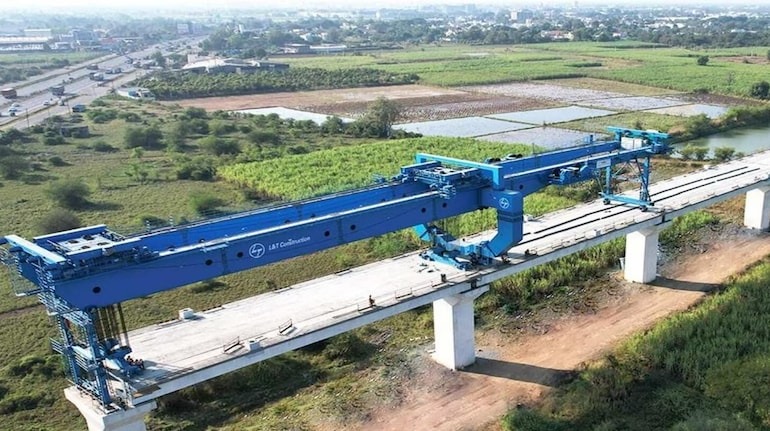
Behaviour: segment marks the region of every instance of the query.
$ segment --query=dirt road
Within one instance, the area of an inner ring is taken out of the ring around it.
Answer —
[[[499,430],[499,418],[511,407],[539,396],[552,385],[567,371],[576,369],[581,363],[596,358],[626,337],[649,326],[662,317],[687,308],[701,298],[707,291],[770,253],[770,235],[744,236],[710,245],[705,252],[685,257],[667,268],[654,286],[624,285],[625,293],[607,301],[594,314],[566,316],[551,323],[543,335],[524,335],[515,340],[510,336],[498,333],[483,334],[477,339],[478,363],[463,372],[452,372],[440,369],[436,364],[429,365],[410,383],[404,402],[396,409],[380,409],[374,412],[366,423],[351,424],[348,429],[385,430]]]

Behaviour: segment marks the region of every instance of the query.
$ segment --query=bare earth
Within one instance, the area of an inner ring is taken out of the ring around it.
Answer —
[[[655,321],[674,312],[685,310],[703,297],[704,293],[770,253],[770,237],[766,235],[744,235],[710,244],[702,253],[687,256],[666,268],[654,287],[624,283],[620,295],[609,297],[595,313],[562,317],[550,322],[540,334],[528,334],[517,338],[497,332],[484,334],[477,338],[478,362],[464,372],[447,371],[434,364],[424,366],[409,384],[403,402],[396,408],[381,408],[373,413],[365,423],[350,424],[346,429],[387,430],[500,430],[499,418],[515,405],[534,400],[554,385],[565,372],[576,369],[583,363],[596,358],[630,335],[651,326]]]
[[[297,92],[290,92],[235,96],[188,99],[173,102],[185,107],[200,107],[210,111],[262,108],[279,106],[313,112],[351,118],[358,118],[365,112],[369,104],[380,96],[397,101],[403,108],[400,122],[436,120],[552,107],[555,103],[534,98],[490,96],[443,88],[415,85],[390,86]]]
[[[418,85],[399,85],[392,86],[340,89],[297,92],[288,92],[250,95],[188,99],[172,102],[185,107],[199,107],[209,110],[232,110],[271,107],[299,108],[306,106],[358,102],[371,102],[380,97],[397,100],[401,99],[434,97],[450,95],[462,95],[467,94],[462,91]]]

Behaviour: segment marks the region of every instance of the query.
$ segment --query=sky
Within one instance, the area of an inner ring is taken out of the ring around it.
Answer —
[[[541,4],[556,5],[572,5],[575,0],[507,0],[484,0],[480,1],[458,0],[379,0],[375,2],[368,0],[283,0],[277,3],[264,0],[115,0],[111,1],[99,0],[0,0],[0,10],[72,11],[74,9],[88,9],[93,10],[109,8],[120,9],[180,10],[199,9],[256,8],[267,8],[271,6],[279,5],[284,8],[295,8],[312,9],[331,6],[338,8],[361,8],[412,7],[422,4],[464,4],[495,5],[509,9]],[[698,0],[654,0],[650,2],[643,2],[648,5],[656,3],[668,5],[679,4],[695,5],[707,3],[720,4],[715,0],[710,1]],[[639,0],[578,0],[579,4],[598,4],[639,5]],[[745,0],[740,3],[753,4],[770,4],[770,0]]]

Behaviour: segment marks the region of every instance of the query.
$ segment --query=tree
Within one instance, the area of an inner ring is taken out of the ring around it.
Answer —
[[[166,65],[166,59],[163,55],[161,51],[156,51],[151,55],[151,59],[155,62],[155,64],[160,67],[165,67]]]
[[[762,99],[763,100],[767,99],[770,94],[770,84],[766,81],[761,81],[753,84],[750,90],[750,96],[754,98]]]
[[[401,107],[395,102],[387,99],[383,97],[379,97],[369,106],[367,111],[363,117],[356,121],[358,127],[363,131],[367,131],[367,134],[377,137],[390,137],[392,132],[392,126],[401,114]]]
[[[156,126],[144,127],[130,127],[126,129],[124,136],[124,141],[126,148],[135,148],[139,147],[150,150],[154,149],[158,149],[162,147],[163,135],[160,129]]]
[[[46,191],[47,196],[62,207],[70,209],[81,209],[87,206],[89,202],[87,199],[91,192],[90,188],[80,179],[67,179],[52,183]]]
[[[707,65],[709,61],[709,57],[704,55],[705,56],[699,56],[697,59],[697,64],[700,66],[705,66]]]
[[[201,149],[210,154],[218,156],[225,154],[237,154],[241,152],[239,144],[235,141],[221,138],[214,136],[209,136],[200,140],[199,143]]]
[[[694,137],[704,136],[709,134],[713,129],[712,125],[711,120],[707,115],[703,114],[699,114],[690,118],[687,122],[686,127],[686,132]]]
[[[60,208],[55,208],[38,220],[37,225],[40,234],[46,234],[74,229],[81,227],[82,224],[78,216],[72,212],[68,210]]]
[[[334,116],[330,116],[322,123],[321,128],[322,133],[327,134],[336,134],[340,133],[344,131],[345,125],[343,121],[340,117]]]

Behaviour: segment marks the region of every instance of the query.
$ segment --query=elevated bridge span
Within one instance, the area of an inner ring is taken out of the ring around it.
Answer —
[[[129,333],[135,357],[144,360],[144,372],[129,379],[113,376],[111,383],[129,408],[115,413],[105,412],[89,422],[89,429],[129,430],[142,429],[142,416],[154,407],[156,398],[238,369],[406,311],[433,303],[436,342],[434,358],[451,369],[463,368],[475,361],[473,300],[488,290],[491,283],[522,271],[622,236],[626,236],[625,277],[632,282],[647,283],[656,277],[658,233],[675,218],[743,194],[747,195],[745,221],[748,227],[766,230],[770,225],[770,152],[765,152],[657,183],[649,188],[656,210],[641,211],[638,207],[594,201],[525,221],[523,240],[492,265],[468,271],[422,259],[417,252],[400,256],[231,303],[208,311],[181,310],[177,320],[136,330]],[[70,387],[66,395],[89,418],[99,406]],[[134,419],[121,420],[119,425],[109,425],[110,414],[124,418],[133,415]],[[467,238],[471,242],[478,242],[479,237],[492,237],[493,231]]]

